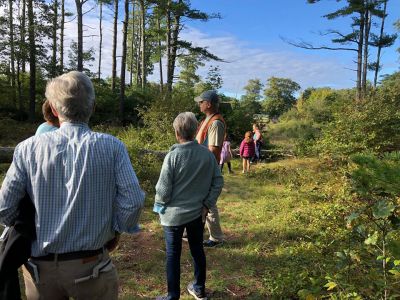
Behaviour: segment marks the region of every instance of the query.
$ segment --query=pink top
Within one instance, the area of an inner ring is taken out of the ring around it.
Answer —
[[[254,156],[255,154],[255,146],[253,141],[248,142],[247,143],[245,139],[241,142],[240,149],[240,156],[242,157],[249,158]]]

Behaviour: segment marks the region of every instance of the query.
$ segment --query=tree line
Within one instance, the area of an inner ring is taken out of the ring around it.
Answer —
[[[182,59],[183,65],[187,55],[199,61],[212,59],[218,61],[222,60],[205,49],[193,46],[191,42],[180,39],[180,34],[185,26],[185,20],[199,20],[206,21],[212,18],[219,18],[219,14],[207,14],[191,7],[190,1],[178,0],[123,0],[123,16],[119,15],[121,0],[100,0],[94,3],[87,0],[75,0],[75,11],[67,11],[65,0],[53,0],[49,2],[41,0],[9,0],[0,2],[6,14],[0,17],[0,72],[8,87],[7,91],[11,99],[11,106],[22,113],[26,110],[24,97],[29,96],[29,116],[32,121],[35,115],[35,107],[38,85],[43,84],[36,81],[38,77],[42,80],[54,77],[68,70],[84,71],[101,82],[102,77],[103,23],[103,7],[108,6],[113,12],[113,30],[111,90],[119,94],[120,116],[123,120],[126,82],[126,71],[130,72],[129,85],[145,89],[148,75],[152,73],[155,62],[159,64],[159,91],[167,97],[172,91],[173,82],[176,78],[175,70],[178,60]],[[91,10],[98,5],[99,17],[98,35],[99,37],[97,75],[90,71],[94,59],[95,49],[85,49],[85,14]],[[66,22],[77,21],[77,40],[71,43],[66,63],[65,30]],[[117,47],[119,42],[122,46],[119,78],[117,72]],[[118,22],[122,17],[122,40],[118,42]],[[28,85],[27,96],[22,90]],[[163,75],[163,63],[168,67]]]
[[[150,89],[158,88],[158,96],[168,100],[172,95],[174,89],[198,91],[208,88],[220,88],[223,82],[218,65],[211,66],[204,82],[197,74],[197,70],[205,65],[205,60],[220,62],[224,60],[209,52],[206,48],[194,46],[190,41],[184,40],[179,36],[189,20],[207,21],[221,16],[217,13],[209,14],[192,7],[190,0],[75,0],[72,6],[67,5],[64,0],[0,0],[0,7],[4,13],[0,18],[0,89],[4,97],[2,103],[3,109],[17,112],[20,116],[27,115],[31,121],[35,119],[36,104],[40,102],[46,80],[70,70],[84,71],[90,75],[98,85],[105,84],[112,100],[118,102],[118,116],[121,121],[126,120],[127,104],[126,88],[134,89],[146,92]],[[368,91],[367,73],[372,71],[374,75],[373,86],[376,87],[381,66],[382,49],[393,45],[398,35],[385,33],[385,24],[388,0],[337,0],[344,5],[335,11],[324,16],[329,20],[348,16],[352,20],[347,33],[332,29],[324,33],[332,36],[332,45],[314,45],[304,41],[299,42],[287,41],[298,47],[315,50],[353,51],[356,55],[356,82],[357,100],[361,101],[366,98]],[[263,112],[267,113],[272,117],[277,117],[290,108],[296,101],[294,94],[300,89],[299,85],[290,79],[271,77],[267,83],[275,92],[265,92],[266,103],[260,103],[260,93],[255,92],[263,87],[258,78],[250,81],[244,89],[247,93],[243,98],[245,106],[256,113]],[[103,69],[104,10],[105,6],[113,12],[111,78],[104,78]],[[88,38],[85,34],[85,14],[98,7],[98,31],[99,43],[97,49],[85,47]],[[65,27],[68,22],[77,22],[77,39],[66,45]],[[148,76],[154,73],[154,65],[158,65],[158,83],[148,82]],[[122,19],[122,39],[118,40],[118,24]],[[373,58],[370,50],[371,46],[377,48],[377,56]],[[305,0],[305,2],[316,5],[323,0]],[[121,45],[121,53],[117,53],[117,45]],[[176,74],[176,66],[180,65],[180,73]],[[121,57],[119,67],[117,63],[117,56]],[[70,12],[66,7],[75,7]],[[96,53],[98,58],[94,67]]]

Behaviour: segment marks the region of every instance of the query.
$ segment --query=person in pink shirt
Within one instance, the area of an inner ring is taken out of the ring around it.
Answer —
[[[243,169],[242,173],[244,173],[249,172],[250,168],[250,161],[253,157],[255,154],[255,147],[251,131],[247,131],[244,138],[241,143],[240,148],[240,156],[243,160]]]

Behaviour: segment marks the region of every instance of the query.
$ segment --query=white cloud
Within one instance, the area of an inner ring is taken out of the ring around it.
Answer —
[[[316,55],[316,51],[307,55],[286,49],[281,51],[258,48],[253,47],[244,41],[230,35],[220,36],[211,36],[196,29],[188,28],[180,34],[182,39],[190,41],[196,46],[206,47],[212,53],[227,62],[209,62],[198,72],[204,79],[210,65],[219,65],[224,83],[221,91],[233,94],[241,94],[249,79],[259,78],[264,84],[267,78],[272,76],[289,78],[299,83],[302,88],[325,86],[340,88],[353,86],[354,73],[346,68],[338,58],[328,58]],[[112,58],[112,36],[113,28],[112,17],[113,11],[108,7],[104,6],[102,62],[102,77],[111,76]],[[84,45],[85,50],[92,47],[96,50],[96,59],[92,68],[93,72],[97,72],[99,41],[99,29],[98,7],[83,17],[85,34]],[[66,34],[67,38],[65,44],[68,48],[71,40],[77,38],[77,28],[76,19],[66,25]],[[122,24],[120,19],[118,26],[117,56],[121,56]],[[154,69],[154,74],[148,78],[153,81],[159,81],[158,64]],[[120,59],[117,57],[117,73],[119,77]],[[85,10],[89,9],[93,3],[86,4]],[[71,6],[70,11],[75,12],[75,7]],[[130,78],[128,72],[126,78]]]
[[[84,11],[92,10],[83,16],[84,44],[84,51],[94,47],[95,53],[95,61],[90,69],[97,74],[98,67],[99,45],[100,38],[99,31],[99,9],[94,2],[89,2],[84,5]],[[113,21],[113,12],[110,6],[103,5],[103,17],[102,26],[103,30],[102,53],[102,77],[111,76],[112,65]],[[67,59],[68,52],[70,43],[72,40],[77,41],[77,20],[72,17],[70,18],[74,20],[66,24],[65,29],[65,46],[66,48],[65,59]],[[117,48],[117,73],[119,77],[121,51],[122,31],[122,23],[119,19],[118,23]],[[68,7],[69,11],[74,13],[75,16],[76,9],[74,5]]]
[[[224,82],[223,90],[232,93],[241,93],[243,88],[247,83],[249,79],[259,78],[262,82],[266,82],[266,79],[272,76],[289,78],[299,83],[304,88],[314,86],[348,87],[353,85],[353,72],[345,68],[344,64],[335,58],[328,60],[317,55],[302,55],[293,51],[291,52],[287,50],[279,51],[269,51],[268,49],[254,48],[233,36],[217,37],[213,37],[194,29],[190,29],[182,33],[182,38],[190,40],[199,46],[207,47],[210,52],[227,61],[226,63],[211,62],[207,64],[203,71],[203,76],[207,71],[208,65],[219,64]]]

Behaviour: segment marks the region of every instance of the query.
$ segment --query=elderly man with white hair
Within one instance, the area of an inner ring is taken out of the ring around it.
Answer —
[[[126,150],[122,142],[112,136],[91,131],[87,124],[94,108],[95,96],[93,85],[85,74],[75,71],[67,73],[48,82],[46,89],[46,97],[49,101],[54,115],[58,117],[61,125],[59,130],[32,137],[17,145],[12,163],[3,182],[0,192],[0,223],[11,226],[15,219],[19,202],[26,190],[35,205],[35,223],[37,239],[32,243],[30,259],[23,269],[27,299],[103,299],[118,299],[118,275],[108,253],[116,247],[120,232],[134,233],[144,202],[144,194],[140,187]]]

